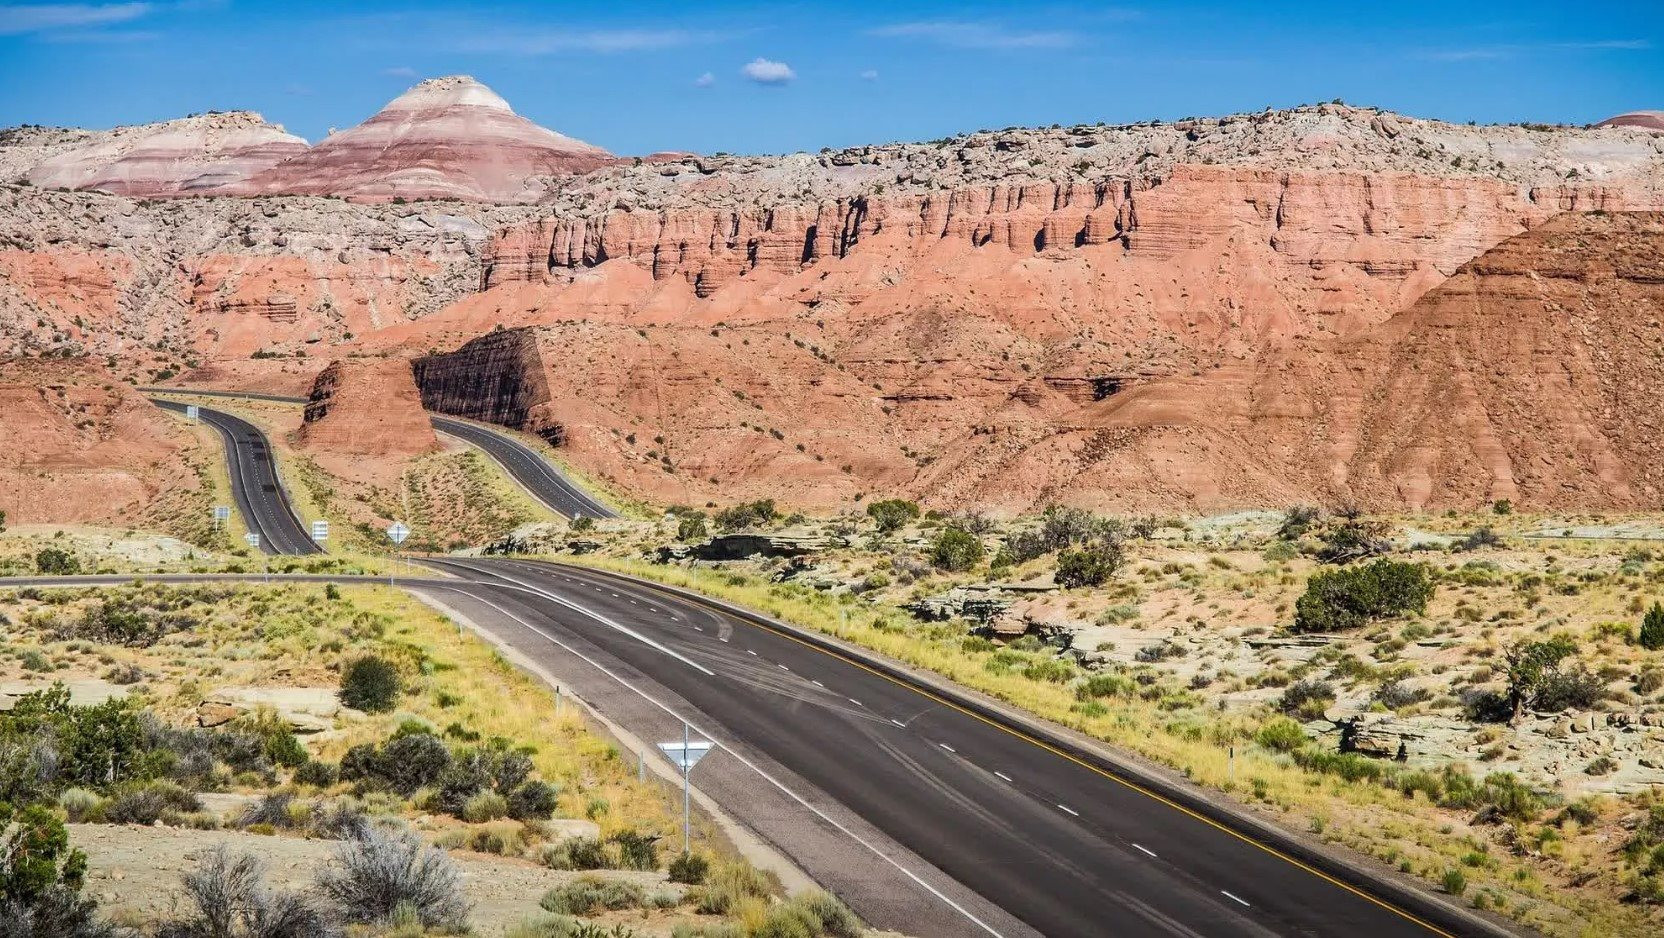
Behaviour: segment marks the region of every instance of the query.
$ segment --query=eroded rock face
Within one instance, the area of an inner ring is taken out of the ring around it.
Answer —
[[[9,524],[78,522],[115,522],[135,520],[164,488],[194,488],[200,483],[181,453],[191,444],[187,434],[163,413],[90,360],[0,359],[0,505]]]
[[[316,452],[384,457],[408,456],[439,450],[439,444],[425,411],[411,374],[410,362],[403,359],[346,359],[333,362],[317,376],[305,409],[303,425],[294,437],[298,446]]]
[[[364,123],[329,136],[311,149],[224,191],[240,193],[331,195],[363,200],[422,199],[463,199],[496,202],[532,201],[545,191],[540,178],[586,172],[614,161],[606,150],[545,129],[515,114],[506,101],[471,77],[455,76],[424,81],[397,98]]]
[[[204,114],[176,120],[89,133],[78,139],[63,139],[47,149],[51,153],[28,169],[26,177],[33,186],[44,188],[90,189],[137,197],[164,197],[207,193],[239,185],[252,176],[308,149],[306,141],[264,121],[257,113],[240,111]]]
[[[1664,111],[1652,110],[1643,110],[1618,115],[1599,122],[1598,127],[1625,127],[1657,132],[1664,132]]]

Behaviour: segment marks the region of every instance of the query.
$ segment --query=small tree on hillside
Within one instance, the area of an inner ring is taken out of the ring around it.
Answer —
[[[1514,643],[1505,652],[1505,662],[1508,698],[1512,715],[1511,720],[1516,721],[1522,716],[1527,705],[1534,701],[1541,689],[1548,685],[1558,675],[1562,661],[1574,653],[1575,647],[1568,638],[1557,636],[1546,641]]]
[[[708,536],[706,517],[701,511],[682,515],[678,522],[678,540],[684,543],[703,540]]]
[[[1059,556],[1055,579],[1058,585],[1067,588],[1101,585],[1109,579],[1123,563],[1124,556],[1120,541],[1107,539],[1088,544],[1078,549],[1064,550]]]
[[[38,552],[35,559],[36,570],[42,575],[77,575],[81,569],[79,559],[73,554],[60,548],[48,547]]]
[[[386,712],[392,710],[402,690],[400,678],[394,665],[383,659],[373,656],[366,656],[351,663],[343,675],[340,698],[346,706],[366,712]]]
[[[890,533],[900,529],[909,522],[919,517],[921,513],[920,508],[916,503],[902,499],[884,499],[867,505],[866,513],[874,519],[880,533]]]
[[[983,559],[985,550],[980,540],[959,528],[946,528],[936,537],[931,550],[931,561],[934,566],[947,572],[962,572],[973,567]]]
[[[1638,638],[1639,644],[1646,649],[1653,650],[1664,649],[1664,606],[1656,602],[1648,609],[1643,619]]]

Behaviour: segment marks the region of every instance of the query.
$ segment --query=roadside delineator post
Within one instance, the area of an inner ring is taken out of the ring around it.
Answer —
[[[691,849],[691,819],[690,770],[716,745],[711,740],[690,740],[690,726],[684,721],[684,732],[682,741],[662,742],[657,745],[672,763],[681,769],[683,777],[684,837],[683,853],[688,854]]]

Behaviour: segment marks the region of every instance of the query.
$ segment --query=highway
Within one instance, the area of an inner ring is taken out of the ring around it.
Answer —
[[[475,447],[497,463],[534,497],[558,514],[568,518],[587,517],[602,519],[616,517],[618,513],[591,495],[535,450],[508,433],[480,423],[429,412],[430,420],[435,430]],[[139,388],[144,392],[201,395],[215,397],[253,399],[283,403],[306,404],[306,398],[267,394],[157,387]],[[151,397],[154,402],[163,403],[161,398]]]
[[[227,469],[231,482],[233,499],[249,531],[260,534],[260,549],[267,554],[290,555],[318,553],[321,549],[310,539],[310,533],[294,513],[283,489],[267,438],[256,426],[234,415],[204,407],[198,407],[200,419],[217,430],[224,442]],[[155,399],[157,405],[174,412],[186,413],[187,404]]]
[[[523,560],[434,558],[423,562],[455,579],[406,581],[401,584],[448,606],[526,660],[577,686],[606,713],[642,735],[674,732],[685,719],[722,746],[699,770],[700,787],[749,828],[776,846],[875,925],[919,936],[979,935],[1378,936],[1506,934],[1488,921],[1389,875],[1353,868],[1175,783],[1150,780],[1051,731],[1003,714],[960,692],[931,687],[868,655],[825,648],[823,642],[753,615],[637,581],[579,567]],[[266,494],[254,455],[265,449],[253,426],[205,409],[202,414],[232,441],[234,486],[250,517],[277,528],[292,513],[246,491]]]

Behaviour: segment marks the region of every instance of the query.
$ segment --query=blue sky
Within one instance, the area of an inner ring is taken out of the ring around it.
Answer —
[[[668,149],[767,153],[939,136],[1011,125],[1168,119],[1340,98],[1450,120],[1588,122],[1625,110],[1664,107],[1664,2],[1489,0],[1363,4],[1189,0],[1174,2],[997,4],[977,2],[703,3],[366,3],[246,0],[152,0],[51,4],[0,0],[0,126],[24,123],[101,127],[163,119],[211,109],[250,108],[310,139],[358,122],[420,77],[467,72],[494,87],[523,115],[625,155]]]

